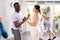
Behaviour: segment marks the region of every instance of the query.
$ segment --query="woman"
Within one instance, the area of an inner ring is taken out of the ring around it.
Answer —
[[[31,16],[32,21],[27,20],[26,22],[31,25],[32,29],[31,30],[31,34],[32,40],[39,40],[40,29],[39,25],[40,27],[40,17],[39,19],[40,11],[40,6],[39,5],[35,5],[33,9],[34,14],[32,18]]]

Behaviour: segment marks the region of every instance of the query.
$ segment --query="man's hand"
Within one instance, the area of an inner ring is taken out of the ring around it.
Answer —
[[[25,16],[23,19],[23,21],[24,23],[27,19]]]

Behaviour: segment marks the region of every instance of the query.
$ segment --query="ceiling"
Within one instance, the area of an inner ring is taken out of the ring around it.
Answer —
[[[27,1],[60,1],[60,0],[24,0]]]

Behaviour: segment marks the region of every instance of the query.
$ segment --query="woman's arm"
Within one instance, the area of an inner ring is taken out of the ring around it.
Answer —
[[[38,16],[36,15],[34,15],[33,20],[32,22],[31,22],[27,20],[27,23],[31,25],[31,26],[35,26],[37,21]]]
[[[42,22],[44,18],[43,16],[40,21]]]

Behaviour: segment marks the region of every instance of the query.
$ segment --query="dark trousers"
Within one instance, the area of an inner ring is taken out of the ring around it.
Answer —
[[[13,30],[12,28],[12,32],[14,35],[14,40],[21,40],[21,32],[20,34],[19,30]]]

